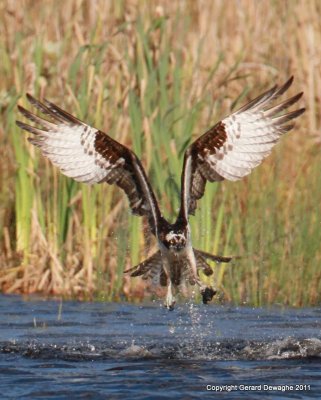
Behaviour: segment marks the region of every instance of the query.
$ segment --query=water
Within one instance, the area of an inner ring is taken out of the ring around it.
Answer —
[[[168,398],[191,399],[214,398],[220,392],[219,397],[225,399],[292,399],[321,398],[321,308],[295,310],[258,309],[208,305],[178,305],[174,312],[168,312],[159,302],[141,306],[125,304],[47,301],[30,297],[28,301],[16,296],[0,296],[0,387],[1,399],[164,399]],[[251,390],[245,386],[261,385]]]

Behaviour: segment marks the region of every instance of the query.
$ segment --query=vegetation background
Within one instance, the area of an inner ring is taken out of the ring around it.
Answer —
[[[321,299],[321,157],[320,153],[321,39],[321,2],[317,0],[238,0],[109,0],[42,0],[1,0],[0,5],[0,205],[0,283],[2,291],[8,293],[42,293],[82,298],[111,299],[125,298],[135,300],[154,293],[143,280],[124,277],[123,270],[141,260],[154,250],[156,244],[146,231],[144,221],[129,214],[126,197],[118,190],[108,185],[84,186],[64,177],[26,141],[26,136],[15,124],[18,103],[27,107],[25,93],[29,92],[39,98],[45,97],[132,148],[143,161],[165,215],[174,217],[178,207],[180,174],[184,149],[191,141],[232,110],[277,83],[282,83],[292,74],[296,77],[288,96],[304,90],[305,94],[301,104],[307,107],[306,113],[298,120],[295,130],[287,135],[264,163],[247,178],[237,183],[209,184],[196,216],[191,218],[195,247],[215,253],[242,256],[231,265],[214,266],[222,300],[243,304],[284,304],[298,306],[318,304]]]

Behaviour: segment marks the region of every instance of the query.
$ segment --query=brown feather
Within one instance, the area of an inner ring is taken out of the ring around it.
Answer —
[[[205,193],[206,180],[212,182],[227,179],[233,181],[239,180],[250,173],[252,169],[261,163],[269,154],[282,135],[292,129],[295,124],[285,124],[299,116],[306,110],[302,108],[282,115],[277,115],[294,104],[302,97],[302,92],[271,108],[270,103],[278,98],[288,90],[293,81],[293,76],[280,87],[275,86],[248,103],[232,114],[216,124],[201,136],[186,150],[182,175],[182,189],[181,200],[182,204],[180,214],[187,219],[188,214],[194,214],[197,206],[197,202]],[[188,168],[190,178],[188,183],[184,184]],[[192,162],[187,161],[191,156]]]
[[[91,127],[46,99],[43,104],[28,93],[27,100],[41,112],[50,117],[51,121],[39,117],[19,105],[18,110],[22,115],[42,128],[42,129],[17,121],[19,127],[33,134],[35,138],[29,138],[30,142],[40,148],[44,156],[48,157],[62,172],[78,181],[92,183],[98,183],[105,182],[118,185],[127,195],[133,214],[147,216],[152,233],[155,233],[155,222],[160,216],[159,208],[154,194],[151,188],[141,163],[133,152],[104,133]],[[152,212],[152,207],[155,213]]]

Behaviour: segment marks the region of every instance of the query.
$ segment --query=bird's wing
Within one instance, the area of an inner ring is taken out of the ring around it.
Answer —
[[[207,180],[211,182],[225,180],[236,181],[251,173],[252,169],[259,165],[269,154],[282,135],[293,128],[294,124],[289,122],[303,113],[306,109],[302,108],[285,114],[282,112],[298,101],[303,93],[298,94],[271,108],[271,103],[288,90],[294,80],[292,76],[285,84],[280,87],[276,86],[261,95],[215,125],[189,146],[185,153],[182,180],[181,214],[187,219],[188,214],[194,214],[197,206],[197,201],[203,196]]]
[[[127,195],[133,214],[147,216],[154,234],[160,213],[158,205],[143,168],[137,156],[126,147],[114,140],[106,134],[86,124],[47,100],[42,103],[27,94],[28,101],[42,113],[49,117],[50,121],[39,117],[22,107],[18,106],[20,113],[39,127],[32,126],[22,122],[16,121],[19,127],[33,134],[29,141],[41,149],[43,155],[49,159],[65,175],[77,181],[90,184],[105,182],[119,186]]]

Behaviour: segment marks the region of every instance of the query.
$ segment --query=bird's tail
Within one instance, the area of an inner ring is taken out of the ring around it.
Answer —
[[[123,272],[126,273],[130,273],[130,277],[142,276],[142,279],[146,280],[149,279],[153,280],[159,278],[159,283],[163,286],[167,286],[167,277],[163,267],[162,261],[162,257],[160,251],[158,251],[139,264]]]
[[[158,251],[142,262],[135,266],[123,272],[126,273],[130,273],[130,277],[142,276],[142,279],[146,280],[148,279],[155,280],[159,280],[159,283],[163,286],[167,286],[167,276],[163,267],[162,258],[160,251]],[[227,257],[214,255],[197,249],[193,249],[195,256],[197,265],[197,269],[203,271],[205,275],[209,276],[213,274],[213,270],[210,266],[206,261],[206,259],[211,260],[217,262],[222,262],[226,263],[231,261],[232,257]],[[179,277],[175,280],[180,281],[180,273]],[[188,271],[179,271],[185,273]]]
[[[233,257],[228,257],[215,255],[199,250],[193,248],[193,249],[195,256],[198,270],[202,270],[206,276],[209,276],[213,274],[213,270],[210,266],[206,261],[206,259],[209,260],[214,261],[218,263],[222,262],[227,263],[231,261]]]

